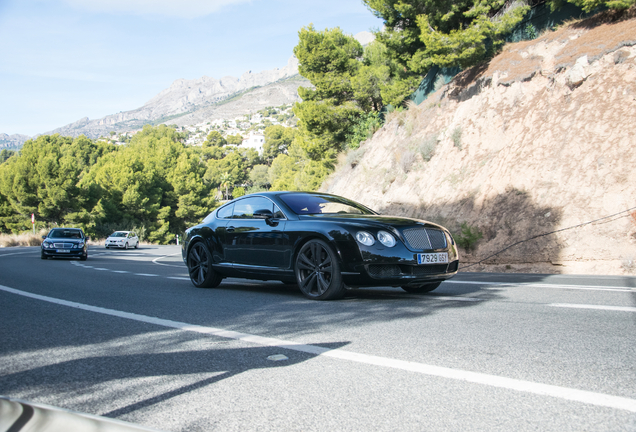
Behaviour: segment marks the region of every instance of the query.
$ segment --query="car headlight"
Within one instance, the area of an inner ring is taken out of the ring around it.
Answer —
[[[49,248],[52,247],[52,244],[48,242],[43,242],[42,246],[45,248]]]
[[[76,248],[82,248],[84,247],[84,243],[82,242],[77,244],[73,247]]]
[[[375,242],[375,240],[373,236],[369,233],[365,231],[360,231],[356,233],[356,240],[362,244],[366,246],[372,246]]]
[[[378,239],[384,246],[389,247],[393,247],[397,244],[396,243],[395,237],[391,234],[385,231],[380,231],[376,234]]]

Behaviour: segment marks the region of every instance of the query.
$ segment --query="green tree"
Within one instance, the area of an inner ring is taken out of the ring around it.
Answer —
[[[241,145],[244,138],[239,134],[235,134],[237,135],[228,135],[226,138],[226,140],[227,144],[234,145]]]
[[[15,151],[4,149],[3,148],[0,152],[0,164],[1,164],[11,157],[15,155],[16,153]]]
[[[510,3],[505,0],[465,0],[449,2],[438,0],[363,0],[372,12],[384,21],[384,30],[375,33],[377,40],[385,46],[389,57],[403,67],[408,75],[423,76],[432,65],[468,67],[477,64],[493,55],[503,43],[505,35],[522,19],[529,9],[526,3]]]
[[[292,142],[296,134],[296,129],[286,127],[279,125],[273,125],[266,128],[264,132],[265,141],[263,147],[263,158],[271,164],[272,160],[281,153],[285,153]]]
[[[558,9],[566,1],[582,8],[586,12],[590,12],[595,9],[599,7],[606,7],[610,9],[623,10],[628,8],[636,4],[636,0],[551,0],[550,5],[553,10]]]
[[[261,165],[256,165],[250,170],[249,175],[249,180],[252,186],[252,189],[257,190],[265,190],[270,185],[268,174],[269,167],[264,164],[259,164]]]

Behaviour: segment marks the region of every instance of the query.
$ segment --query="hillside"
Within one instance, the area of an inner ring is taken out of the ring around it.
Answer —
[[[145,123],[157,124],[164,123],[183,125],[192,125],[221,118],[232,119],[237,116],[254,113],[260,109],[270,106],[278,106],[295,102],[299,100],[296,90],[300,85],[309,85],[307,81],[298,76],[298,60],[292,55],[285,67],[257,73],[246,72],[239,78],[227,76],[217,80],[206,76],[194,80],[179,79],[174,81],[169,88],[165,89],[139,108],[92,120],[86,117],[75,122],[46,133],[51,134],[58,133],[65,136],[74,136],[85,135],[90,138],[106,136],[112,131],[119,133],[141,129]]]
[[[510,44],[487,65],[464,71],[418,106],[388,115],[385,126],[342,161],[322,190],[353,198],[381,212],[415,217],[442,223],[457,234],[462,223],[483,234],[473,251],[462,251],[463,270],[512,271],[551,273],[605,274],[636,273],[636,140],[633,130],[636,113],[636,19],[603,23],[601,17],[563,27],[531,41]],[[516,242],[557,231],[522,243]],[[474,264],[503,250],[484,262]]]

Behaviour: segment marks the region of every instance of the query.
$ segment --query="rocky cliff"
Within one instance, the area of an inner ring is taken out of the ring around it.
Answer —
[[[298,77],[298,61],[293,55],[285,67],[258,73],[246,72],[240,78],[226,77],[217,80],[206,76],[193,80],[178,79],[168,88],[159,93],[140,108],[107,116],[103,118],[91,120],[86,117],[70,124],[46,133],[50,134],[59,133],[63,135],[74,136],[85,135],[92,139],[107,134],[111,131],[119,132],[139,129],[148,123],[156,124],[165,122],[170,124],[187,125],[219,118],[230,119],[244,114],[253,113],[268,106],[278,106],[298,101],[297,88],[302,85],[307,86],[310,82]],[[230,98],[232,102],[222,103]]]
[[[464,71],[418,106],[388,115],[386,125],[356,151],[341,159],[339,168],[322,189],[360,201],[383,213],[404,215],[440,222],[457,234],[461,225],[483,234],[471,250],[463,250],[462,266],[465,270],[512,271],[593,274],[627,274],[636,272],[636,138],[633,130],[636,117],[636,19],[611,22],[611,15],[566,26],[530,41],[509,45],[487,65]]]

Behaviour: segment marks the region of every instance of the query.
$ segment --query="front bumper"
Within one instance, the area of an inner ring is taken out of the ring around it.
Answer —
[[[42,249],[41,252],[43,256],[52,257],[82,257],[87,256],[87,250],[83,249],[71,249],[67,252],[58,252],[57,249]]]

